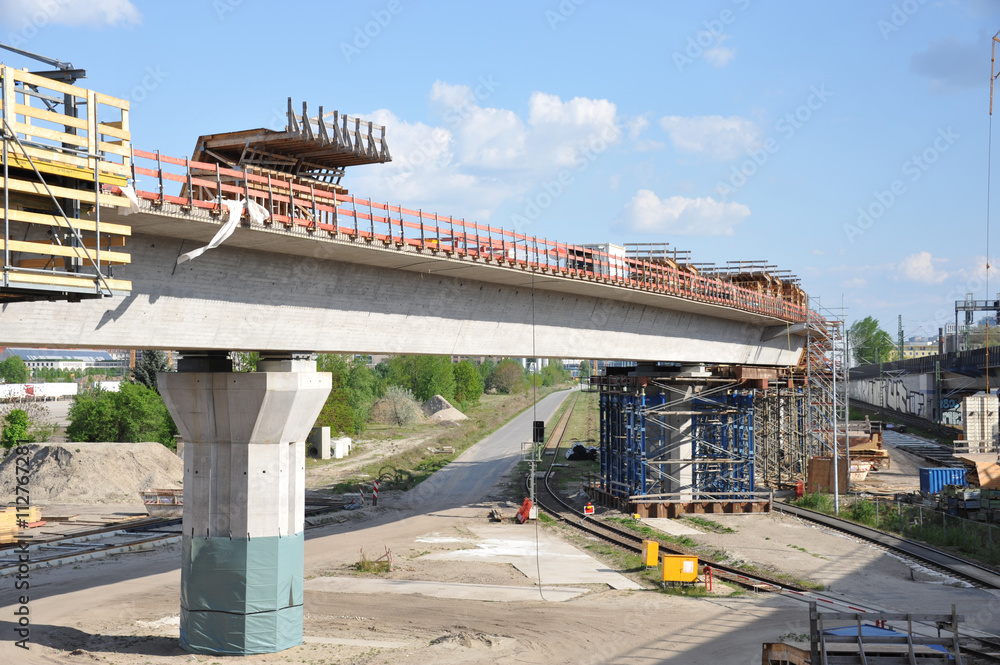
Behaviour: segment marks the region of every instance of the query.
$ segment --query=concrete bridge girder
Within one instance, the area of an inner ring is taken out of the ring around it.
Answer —
[[[778,320],[724,307],[609,285],[513,270],[468,261],[368,249],[248,230],[241,236],[239,231],[226,244],[178,266],[175,259],[203,242],[160,235],[135,234],[128,242],[133,262],[116,270],[115,276],[132,280],[133,290],[128,296],[74,303],[11,303],[0,309],[0,345],[53,347],[270,350],[297,348],[336,353],[405,353],[619,359],[785,366],[797,364],[805,339],[789,326],[787,335],[774,334]],[[265,251],[252,247],[266,247],[261,234],[275,250]]]

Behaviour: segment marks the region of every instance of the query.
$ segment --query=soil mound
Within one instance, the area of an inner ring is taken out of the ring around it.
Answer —
[[[446,421],[455,422],[461,421],[469,419],[466,415],[457,409],[441,395],[436,395],[423,404],[423,409],[424,415],[427,415],[431,421],[438,422],[444,422]]]
[[[156,442],[134,443],[97,443],[77,442],[66,443],[28,444],[28,485],[32,504],[57,503],[83,504],[124,503],[142,503],[138,492],[147,489],[181,488],[183,479],[183,461],[166,447]],[[16,489],[16,456],[10,453],[0,464],[0,502],[14,502]]]

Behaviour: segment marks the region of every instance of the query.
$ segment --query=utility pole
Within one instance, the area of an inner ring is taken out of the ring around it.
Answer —
[[[898,314],[898,360],[904,360],[904,334],[902,322],[902,316]]]

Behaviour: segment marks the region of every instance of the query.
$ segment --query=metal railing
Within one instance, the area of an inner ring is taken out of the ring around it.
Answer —
[[[223,199],[241,198],[254,200],[271,214],[266,224],[314,233],[323,232],[342,239],[406,251],[425,251],[544,273],[666,295],[746,311],[791,322],[806,320],[806,304],[762,293],[678,267],[612,254],[597,249],[530,236],[519,232],[344,194],[334,188],[303,184],[274,175],[258,174],[134,149],[132,168],[138,196],[158,207],[166,203],[221,214]],[[138,185],[150,177],[156,183],[155,191],[141,190]],[[180,195],[167,194],[168,184],[179,183]]]

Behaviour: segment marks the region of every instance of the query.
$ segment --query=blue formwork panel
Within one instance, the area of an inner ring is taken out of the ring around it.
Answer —
[[[920,492],[926,495],[939,493],[943,490],[945,485],[951,485],[966,486],[966,468],[942,467],[934,468],[918,468]]]

